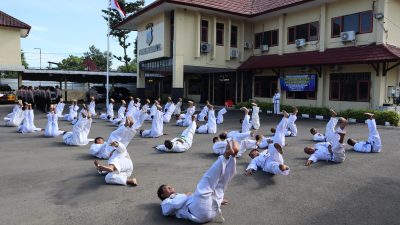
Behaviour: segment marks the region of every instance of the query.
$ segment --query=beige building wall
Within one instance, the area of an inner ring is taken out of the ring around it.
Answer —
[[[0,27],[0,65],[9,66],[21,66],[21,58],[20,37],[20,31],[19,29],[15,29],[3,27]]]
[[[400,0],[391,0],[387,2],[386,6],[387,8],[385,17],[384,22],[385,22],[384,26],[387,31],[388,31],[385,35],[387,39],[387,43],[392,45],[399,46],[400,46]]]

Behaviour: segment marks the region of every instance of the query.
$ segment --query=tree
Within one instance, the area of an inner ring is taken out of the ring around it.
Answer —
[[[22,64],[25,68],[26,70],[29,66],[29,65],[26,61],[23,50],[21,48],[21,62]]]
[[[132,59],[128,56],[127,51],[128,53],[128,48],[132,45],[127,40],[129,36],[127,35],[131,32],[127,30],[111,30],[110,35],[114,37],[118,40],[120,46],[123,48],[124,52],[123,56],[119,56],[113,55],[113,57],[120,61],[124,63],[126,68],[129,68],[129,63],[130,63]],[[144,5],[145,1],[143,0],[136,0],[135,2],[131,2],[127,3],[123,0],[118,0],[118,2],[120,6],[127,14],[127,15],[135,13],[141,9]],[[108,23],[108,16],[110,16],[110,24],[111,28],[123,20],[120,16],[118,12],[115,10],[106,9],[101,11],[105,14],[103,17]],[[136,52],[135,54],[134,53],[136,59]]]
[[[137,71],[137,63],[133,60],[127,65],[129,66],[123,65],[124,66],[119,66],[117,69],[118,72],[132,73],[136,73]]]
[[[101,52],[100,49],[97,48],[93,45],[89,47],[89,52],[84,53],[85,58],[86,57],[89,57],[96,65],[98,70],[101,71],[106,71],[107,69],[107,52]],[[109,67],[111,67],[111,52],[110,54],[109,63]]]
[[[83,63],[84,58],[82,57],[81,57],[70,55],[69,57],[62,60],[58,66],[59,69],[64,70],[82,71],[85,69]]]

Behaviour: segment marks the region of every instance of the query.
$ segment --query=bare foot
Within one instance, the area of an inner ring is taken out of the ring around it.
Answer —
[[[281,171],[285,171],[289,169],[289,167],[287,165],[281,164],[280,163],[279,168]]]
[[[100,161],[96,160],[94,162],[95,167],[98,168],[99,166],[99,162]]]
[[[224,199],[221,204],[222,205],[228,205],[228,200]]]
[[[282,113],[285,118],[288,118],[289,116],[289,114],[284,110],[283,109]]]
[[[333,109],[329,109],[331,113],[332,117],[336,117],[337,115],[337,114]]]
[[[138,184],[136,178],[131,178],[133,179],[127,179],[127,184],[134,186],[137,186]]]

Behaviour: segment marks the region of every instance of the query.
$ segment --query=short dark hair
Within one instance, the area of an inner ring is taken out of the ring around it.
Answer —
[[[276,131],[276,129],[274,128],[272,128],[270,129],[271,133],[275,133]]]
[[[164,194],[164,190],[163,190],[165,186],[166,188],[166,184],[162,184],[158,189],[157,191],[157,195],[161,201],[165,200],[166,198],[162,196]]]
[[[97,143],[98,140],[103,139],[104,141],[104,138],[102,137],[96,137],[94,141],[94,143]]]
[[[219,135],[220,139],[224,139],[223,140],[227,139],[227,135],[224,131],[224,133],[222,133]]]
[[[214,143],[220,138],[218,137],[213,137],[212,142],[213,140],[213,144]]]
[[[252,157],[252,153],[256,151],[259,152],[257,149],[252,149],[249,153],[249,157],[253,158]]]
[[[241,119],[238,121],[242,124],[243,123],[243,119]]]
[[[315,128],[311,128],[310,131],[311,134],[314,134],[312,133],[317,131],[316,130]]]
[[[257,141],[261,140],[262,136],[263,135],[257,134],[255,137],[256,142]]]
[[[172,149],[173,145],[173,143],[169,140],[165,140],[164,144],[166,148],[171,149]]]

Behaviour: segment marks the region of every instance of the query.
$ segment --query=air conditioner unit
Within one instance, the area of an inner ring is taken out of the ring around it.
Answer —
[[[304,39],[299,39],[295,40],[295,43],[297,48],[304,47],[306,44],[306,40]]]
[[[267,45],[261,45],[260,49],[262,51],[260,52],[265,52],[269,51],[269,46]]]
[[[345,32],[341,32],[341,34],[340,34],[342,42],[350,42],[355,41],[356,37],[356,35],[355,31],[349,31]]]
[[[239,56],[239,50],[237,49],[232,48],[230,52],[230,58],[238,58]]]
[[[251,49],[252,48],[252,44],[249,42],[244,42],[244,48],[247,49]]]
[[[211,45],[208,43],[201,43],[200,45],[200,49],[201,53],[209,53],[211,50]]]

